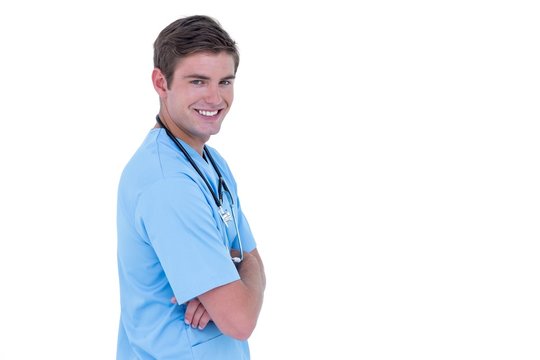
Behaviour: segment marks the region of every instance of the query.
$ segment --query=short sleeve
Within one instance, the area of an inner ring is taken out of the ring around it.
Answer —
[[[240,278],[217,226],[211,207],[197,183],[187,176],[187,175],[164,179],[147,188],[141,195],[137,204],[136,217],[144,230],[156,254],[163,269],[179,305],[212,289],[237,280]]]

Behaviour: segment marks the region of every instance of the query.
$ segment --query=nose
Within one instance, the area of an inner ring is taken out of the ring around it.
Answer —
[[[209,86],[208,85],[207,90],[205,96],[205,100],[208,104],[217,105],[221,103],[222,101],[222,96],[220,90],[219,85],[213,85],[213,84]]]

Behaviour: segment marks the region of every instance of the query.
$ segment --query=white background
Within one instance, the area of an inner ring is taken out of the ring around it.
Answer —
[[[235,103],[220,134],[210,141],[227,159],[236,176],[242,200],[266,264],[268,283],[264,307],[251,343],[253,359],[538,359],[540,355],[539,221],[540,87],[540,14],[534,1],[314,1],[237,2],[233,1],[5,1],[0,6],[0,153],[1,159],[0,216],[0,359],[114,359],[119,307],[116,261],[116,189],[120,171],[153,124],[159,100],[151,85],[152,43],[161,29],[180,16],[205,13],[218,19],[240,46],[241,61],[237,76]]]

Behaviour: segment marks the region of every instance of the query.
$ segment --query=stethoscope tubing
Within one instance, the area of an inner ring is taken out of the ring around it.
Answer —
[[[160,119],[159,115],[156,115],[156,121],[165,131],[168,136],[185,156],[195,170],[204,182],[211,194],[221,215],[223,207],[223,194],[224,190],[228,194],[233,220],[238,238],[240,258],[234,256],[233,261],[236,263],[240,263],[243,259],[243,248],[234,208],[234,200],[230,191],[218,167],[206,146],[203,147],[204,154],[207,157],[218,176],[218,194],[216,194],[208,181],[200,169],[184,147],[165,125]]]
[[[222,187],[227,191],[229,191],[228,187],[225,182],[214,160],[206,146],[204,146],[204,152],[210,161],[212,165],[218,176],[218,192],[220,196],[216,195],[208,181],[191,156],[183,146],[163,123],[158,115],[156,115],[156,119],[158,123],[166,132],[169,137],[175,144],[185,156],[195,170],[205,183],[205,184],[211,193],[214,200],[217,206],[220,207],[222,206],[222,191],[220,191]]]

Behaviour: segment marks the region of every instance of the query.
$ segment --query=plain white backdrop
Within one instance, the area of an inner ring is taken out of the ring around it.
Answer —
[[[0,122],[0,220],[0,280],[0,359],[114,359],[119,307],[116,261],[116,187],[121,170],[153,124],[159,103],[150,81],[153,41],[161,29],[180,16],[205,13],[218,19],[240,46],[241,60],[235,88],[235,103],[221,131],[211,142],[227,159],[236,176],[242,201],[266,264],[268,284],[263,312],[251,342],[253,359],[538,359],[540,329],[539,246],[540,184],[540,70],[540,14],[535,1],[294,1],[251,2],[221,1],[45,1],[3,2],[0,6]]]

